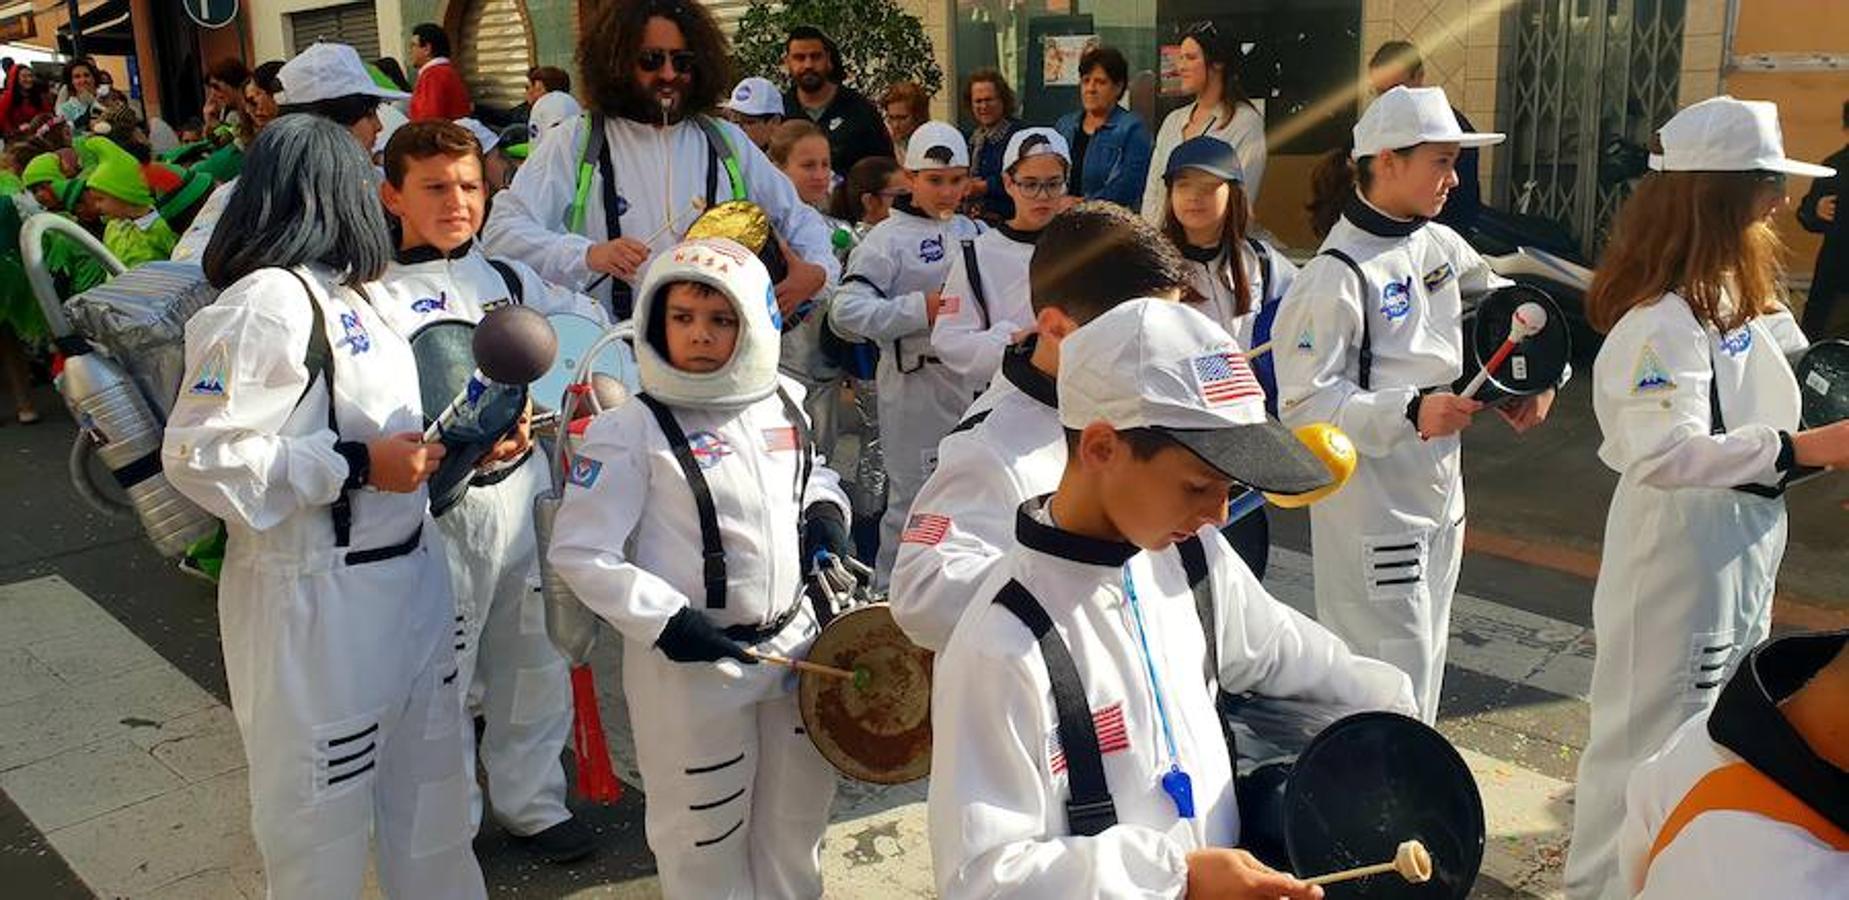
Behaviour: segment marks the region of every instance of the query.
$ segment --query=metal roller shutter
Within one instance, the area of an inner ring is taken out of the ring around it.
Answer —
[[[457,64],[476,104],[509,109],[524,102],[527,70],[534,64],[525,6],[522,0],[474,0],[464,14],[462,32],[455,48]]]
[[[739,21],[749,9],[750,0],[710,0],[704,4],[717,20],[728,39],[733,38]]]
[[[354,47],[362,59],[369,62],[380,57],[379,38],[375,7],[371,2],[360,2],[303,11],[289,14],[292,44],[291,56],[320,40],[349,44]]]

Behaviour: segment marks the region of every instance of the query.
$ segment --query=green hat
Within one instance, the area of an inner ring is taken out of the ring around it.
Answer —
[[[176,172],[181,182],[172,189],[162,193],[155,198],[156,209],[160,216],[171,224],[180,219],[204,200],[218,183],[211,175],[199,170],[186,171],[167,166]]]
[[[523,160],[528,158],[531,147],[530,143],[524,142],[502,148],[504,154],[510,158]]]
[[[54,152],[45,152],[33,157],[22,172],[22,180],[25,187],[30,188],[40,184],[50,183],[55,191],[61,188],[65,180],[59,156]]]
[[[86,179],[82,175],[65,181],[60,184],[54,183],[54,187],[58,192],[59,201],[66,212],[75,214],[83,193],[87,187]]]
[[[107,139],[89,141],[99,160],[94,170],[87,173],[87,187],[131,205],[145,207],[154,205],[152,193],[136,159],[124,149]]]

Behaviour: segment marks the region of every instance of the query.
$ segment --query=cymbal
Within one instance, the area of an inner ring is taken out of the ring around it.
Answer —
[[[807,733],[823,757],[848,777],[879,784],[901,784],[921,778],[929,773],[931,741],[930,706],[932,654],[910,642],[894,622],[888,604],[878,603],[855,608],[836,616],[813,642],[807,661],[866,674],[864,679],[846,680],[804,671],[799,677],[799,705]]]

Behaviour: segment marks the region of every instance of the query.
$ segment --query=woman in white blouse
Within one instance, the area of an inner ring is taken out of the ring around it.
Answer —
[[[1169,155],[1185,140],[1207,134],[1234,146],[1246,178],[1244,188],[1248,201],[1255,207],[1267,157],[1263,116],[1241,87],[1237,74],[1238,44],[1230,35],[1222,35],[1212,22],[1202,22],[1188,29],[1180,44],[1178,68],[1184,90],[1194,101],[1168,114],[1156,137],[1141,209],[1144,218],[1159,226],[1165,219],[1167,187],[1162,177]]]

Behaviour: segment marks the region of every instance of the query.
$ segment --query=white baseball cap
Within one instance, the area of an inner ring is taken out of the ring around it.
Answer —
[[[747,77],[738,83],[725,104],[726,108],[743,115],[758,117],[784,115],[785,105],[782,95],[770,80],[760,77]]]
[[[933,120],[925,123],[915,130],[908,140],[903,166],[909,170],[916,171],[934,169],[968,167],[970,163],[967,142],[955,126],[946,122]]]
[[[355,95],[371,96],[384,100],[397,100],[409,97],[406,93],[381,87],[375,83],[356,50],[349,45],[329,42],[317,42],[283,65],[277,76],[284,90],[274,97],[278,104],[297,105]]]
[[[1785,158],[1776,104],[1766,101],[1744,101],[1723,95],[1697,102],[1678,112],[1656,133],[1663,152],[1649,156],[1649,168],[1660,171],[1715,172],[1770,171],[1813,177],[1828,177],[1835,174],[1835,169]]]
[[[1057,400],[1061,425],[1077,430],[1101,421],[1118,430],[1141,428],[1163,432],[1228,477],[1255,488],[1281,494],[1303,494],[1333,483],[1331,472],[1288,428],[1264,412],[1265,392],[1233,338],[1213,320],[1182,303],[1152,299],[1126,301],[1071,333],[1061,342]]]
[[[1456,143],[1466,148],[1498,144],[1505,140],[1505,134],[1488,132],[1463,132],[1442,88],[1398,86],[1381,95],[1365,111],[1353,129],[1354,145],[1351,156],[1357,159],[1392,150],[1399,150],[1426,143]]]
[[[1014,133],[1006,147],[1002,165],[1003,171],[1010,171],[1020,160],[1042,155],[1056,155],[1070,166],[1071,156],[1067,142],[1056,130],[1043,127],[1020,128]]]
[[[484,155],[491,153],[500,142],[500,137],[498,133],[477,119],[469,117],[453,120],[455,124],[469,131],[477,140]]]

